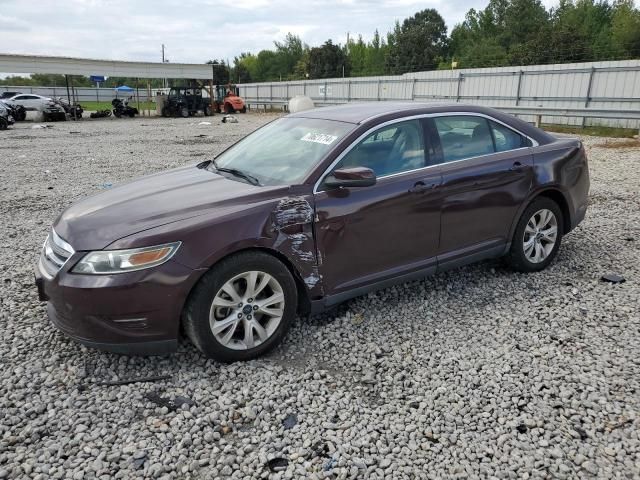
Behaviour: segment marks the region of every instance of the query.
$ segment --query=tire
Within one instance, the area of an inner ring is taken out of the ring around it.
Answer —
[[[0,117],[0,130],[6,130],[8,127],[8,121],[2,117]]]
[[[113,110],[113,114],[118,118],[122,117],[121,116],[120,112],[116,110]]]
[[[203,109],[203,112],[204,116],[210,116],[211,112],[210,105],[205,105]]]
[[[168,117],[169,115],[169,113],[167,107],[165,106],[166,107],[162,107],[161,112],[162,117]]]
[[[247,112],[247,107],[245,106],[244,105],[240,111],[240,112],[244,114],[245,113]]]
[[[534,272],[543,270],[553,261],[560,247],[563,233],[563,219],[562,212],[557,203],[547,197],[538,197],[529,204],[523,213],[517,225],[508,255],[507,260],[511,267],[522,272]],[[555,228],[555,237],[552,236]]]
[[[184,309],[182,321],[185,333],[194,345],[206,356],[225,363],[248,360],[261,356],[276,347],[284,338],[296,315],[298,298],[296,284],[287,267],[275,257],[261,252],[245,252],[224,259],[203,276],[192,292]],[[252,292],[246,290],[248,283],[244,274],[256,273],[254,286],[260,287],[262,282],[267,282],[259,292],[255,299],[248,297]],[[270,310],[271,314],[260,313],[260,302],[270,298],[279,298],[269,303],[263,303],[262,307],[277,306]],[[220,330],[214,333],[210,325],[210,315],[213,315],[213,322],[220,326]],[[262,327],[261,332],[251,326],[251,337],[247,336],[247,325],[257,325]],[[236,298],[228,294],[231,286]],[[214,306],[214,300],[218,302],[218,306]]]
[[[224,113],[227,114],[231,114],[235,113],[235,111],[233,107],[229,104],[225,104],[224,107]]]
[[[189,112],[188,108],[184,107],[180,110],[181,117],[185,118],[189,117]]]

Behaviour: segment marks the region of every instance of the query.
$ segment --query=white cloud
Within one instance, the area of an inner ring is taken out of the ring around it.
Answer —
[[[161,43],[166,45],[166,55],[172,62],[201,63],[214,58],[230,59],[244,51],[257,52],[262,49],[272,48],[274,41],[283,39],[287,32],[298,34],[310,46],[318,45],[330,38],[338,43],[344,43],[348,31],[352,37],[362,34],[365,39],[370,39],[376,29],[383,35],[392,29],[395,21],[403,19],[424,8],[435,8],[442,14],[450,29],[463,19],[468,8],[484,8],[489,0],[387,0],[382,2],[373,0],[154,0],[109,0],[54,0],[35,2],[20,0],[0,0],[0,50],[4,53],[52,55],[112,59],[159,61],[161,57]]]

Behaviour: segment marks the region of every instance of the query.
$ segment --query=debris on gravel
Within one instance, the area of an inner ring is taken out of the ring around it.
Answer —
[[[359,297],[329,313],[297,321],[282,345],[267,358],[227,366],[205,358],[185,340],[173,357],[127,357],[86,349],[57,332],[49,322],[33,287],[33,270],[43,241],[55,217],[74,201],[142,175],[203,161],[276,116],[254,113],[237,116],[238,123],[198,124],[198,119],[89,120],[36,129],[20,124],[1,134],[0,205],[0,479],[44,479],[355,478],[379,479],[450,478],[637,478],[640,467],[640,242],[627,240],[640,236],[640,148],[601,146],[606,139],[584,137],[591,168],[591,204],[585,221],[564,239],[557,261],[537,275],[516,273],[491,260]],[[612,284],[601,281],[602,274],[623,267],[627,282]],[[169,377],[150,382],[127,383],[123,380],[157,376],[159,372]],[[295,411],[295,427],[286,429],[282,421]]]
[[[626,280],[623,276],[615,274],[606,274],[601,277],[602,281],[615,284],[622,283],[626,281]]]

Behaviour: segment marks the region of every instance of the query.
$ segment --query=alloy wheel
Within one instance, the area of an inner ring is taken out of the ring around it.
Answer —
[[[248,271],[235,276],[226,282],[215,295],[210,308],[209,322],[211,330],[217,341],[225,347],[236,350],[247,350],[258,346],[266,341],[274,334],[282,320],[284,314],[285,300],[283,288],[273,276],[261,271]]]
[[[540,263],[547,259],[553,250],[558,238],[558,223],[555,215],[550,209],[540,209],[529,220],[525,228],[523,238],[523,248],[524,254],[527,260],[532,263]]]

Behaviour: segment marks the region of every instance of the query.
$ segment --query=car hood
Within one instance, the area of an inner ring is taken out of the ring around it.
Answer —
[[[192,166],[177,169],[145,177],[82,200],[74,204],[59,216],[53,226],[57,234],[64,239],[77,251],[102,249],[119,239],[152,228],[193,217],[212,213],[218,210],[222,215],[230,207],[245,207],[277,197],[284,187],[258,187],[226,178],[207,170]]]

